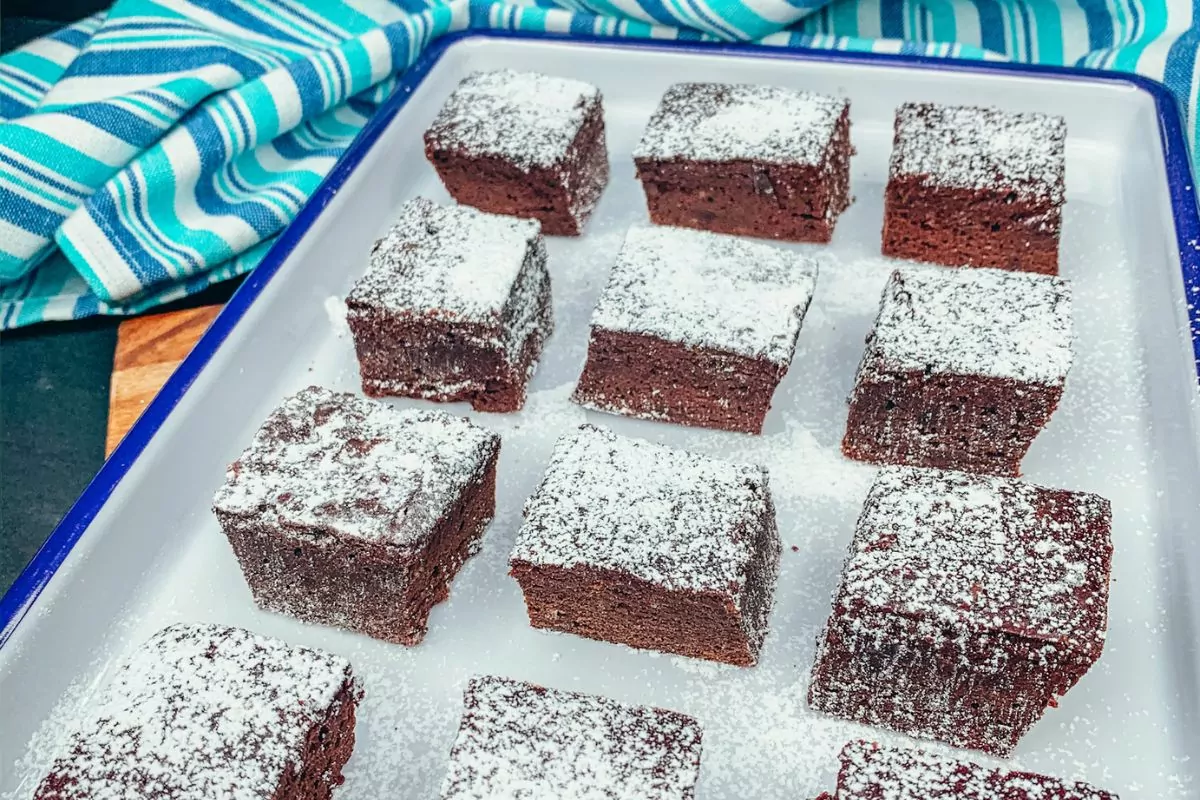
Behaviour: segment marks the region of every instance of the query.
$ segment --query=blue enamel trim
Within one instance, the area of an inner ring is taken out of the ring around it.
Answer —
[[[1200,378],[1200,214],[1197,209],[1194,180],[1180,113],[1175,100],[1163,84],[1141,76],[1086,69],[944,59],[920,56],[778,48],[738,44],[622,39],[517,31],[469,31],[439,38],[404,74],[391,97],[364,128],[289,227],[231,299],[106,462],[0,602],[0,647],[3,647],[104,504],[186,392],[310,228],[412,94],[449,48],[460,42],[486,39],[557,41],[578,46],[716,53],[793,61],[832,62],[878,66],[917,67],[943,71],[993,73],[1130,85],[1154,98],[1163,146],[1197,369]]]

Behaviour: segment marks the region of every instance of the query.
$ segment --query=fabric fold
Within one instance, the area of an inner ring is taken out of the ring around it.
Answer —
[[[994,58],[1132,71],[1165,81],[1184,107],[1189,135],[1195,136],[1199,35],[1191,4],[1174,0],[950,0],[686,0],[521,0],[512,3],[475,0],[119,0],[108,10],[0,58],[0,329],[89,315],[137,313],[254,268],[394,86],[394,79],[436,38],[468,29],[530,30],[617,37],[756,41],[769,46],[905,53],[954,58]]]

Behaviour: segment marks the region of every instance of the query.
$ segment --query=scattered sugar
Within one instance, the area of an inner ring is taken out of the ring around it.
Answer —
[[[791,361],[799,331],[816,286],[818,262],[798,252],[730,236],[668,227],[633,227],[628,233],[592,319],[593,328],[645,334],[695,347],[710,348],[787,365]]]
[[[895,143],[891,159],[891,176],[920,176],[931,185],[973,189],[994,187],[1014,190],[1029,196],[1047,198],[1056,205],[1064,201],[1064,183],[1066,126],[1063,118],[1033,113],[1012,113],[990,108],[948,106],[925,103],[906,103],[897,111]]]
[[[602,102],[597,87],[579,81],[505,69],[473,74],[464,79],[449,97],[426,134],[426,146],[476,155],[498,156],[526,171],[536,167],[550,167],[562,162],[591,111]]]
[[[464,720],[450,756],[450,766],[440,795],[446,800],[542,796],[573,800],[592,798],[637,798],[641,800],[677,800],[692,796],[700,766],[701,726],[692,718],[672,711],[619,704],[604,697],[557,690],[497,677],[472,678],[465,693]]]
[[[1063,385],[1073,359],[1073,327],[1070,284],[1058,277],[991,269],[962,269],[908,265],[897,268],[885,288],[871,341],[863,363],[865,369],[889,373],[911,371],[942,374],[979,375],[1054,386]]]
[[[70,738],[80,726],[80,721],[84,719],[97,682],[104,679],[104,669],[100,663],[93,663],[87,675],[97,674],[101,677],[88,683],[78,679],[69,684],[44,721],[34,732],[25,750],[16,760],[11,769],[13,775],[20,776],[17,784],[11,791],[0,795],[5,800],[27,800],[33,796],[41,780],[48,774],[55,759],[67,751]]]
[[[336,296],[330,296],[325,300],[323,305],[331,328],[336,338],[341,339],[347,339],[352,335],[347,320],[348,309],[343,298]]]
[[[767,469],[771,479],[772,497],[777,507],[808,503],[818,500],[831,500],[849,507],[859,506],[865,498],[877,470],[874,466],[851,460],[842,455],[838,441],[822,442],[816,432],[793,419],[788,419],[782,432],[755,437],[743,437],[737,440],[714,442],[710,453],[738,462],[759,464]]]
[[[296,647],[235,628],[210,625],[175,625],[160,632],[134,653],[87,710],[88,716],[52,769],[62,780],[87,786],[87,797],[99,800],[128,800],[150,796],[203,800],[220,796],[248,800],[273,796],[285,771],[299,762],[309,730],[322,721],[341,691],[356,693],[349,662],[341,657]]]
[[[625,572],[670,589],[731,593],[739,604],[760,528],[755,521],[764,513],[768,502],[767,474],[761,467],[728,463],[617,435],[587,424],[560,439],[540,486],[525,506],[525,518],[511,556],[512,560],[571,568],[582,565]]]
[[[740,84],[682,83],[669,87],[634,152],[635,159],[684,159],[704,161],[750,160],[818,166],[824,159],[839,119],[848,107],[848,102],[841,98],[773,87]]]
[[[228,468],[226,482],[213,498],[216,510],[233,515],[272,517],[299,537],[303,531],[336,533],[408,546],[425,538],[499,446],[497,436],[461,418],[436,410],[398,409],[354,395],[336,393],[314,386],[284,400],[278,409],[266,420],[245,452]]]

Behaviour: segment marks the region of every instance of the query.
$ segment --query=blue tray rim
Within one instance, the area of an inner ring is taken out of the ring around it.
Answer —
[[[367,123],[259,265],[233,295],[192,350],[167,381],[0,601],[0,648],[4,647],[62,564],[126,474],[217,351],[412,94],[448,50],[458,43],[483,40],[554,41],[574,45],[681,52],[703,52],[793,61],[832,62],[880,66],[918,67],[943,71],[993,73],[1127,85],[1149,94],[1155,103],[1174,220],[1197,374],[1200,379],[1200,220],[1191,161],[1178,103],[1164,84],[1145,76],[1080,68],[1020,64],[914,55],[656,39],[636,39],[530,31],[468,30],[440,37],[404,72],[391,96]]]

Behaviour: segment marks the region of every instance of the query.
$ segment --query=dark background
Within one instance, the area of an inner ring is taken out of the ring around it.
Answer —
[[[103,462],[110,372],[120,318],[98,317],[82,321],[44,324],[0,333],[0,593],[8,588]],[[4,52],[108,6],[111,0],[3,0],[0,18],[0,47]],[[236,280],[160,310],[224,302],[235,288]]]

